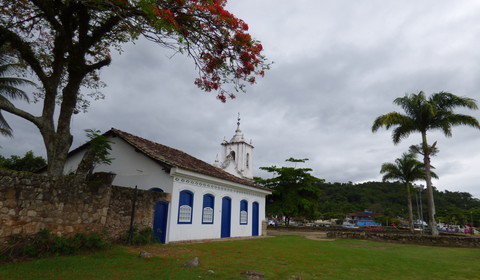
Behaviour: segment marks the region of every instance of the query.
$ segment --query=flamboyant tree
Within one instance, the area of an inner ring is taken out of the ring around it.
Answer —
[[[422,139],[421,148],[425,170],[425,177],[427,188],[428,215],[430,228],[433,236],[439,235],[435,218],[435,207],[431,177],[431,170],[430,157],[436,150],[436,145],[429,145],[427,139],[427,132],[434,130],[441,130],[445,136],[452,137],[452,127],[463,125],[470,126],[474,128],[480,129],[480,124],[477,119],[468,115],[454,113],[454,109],[458,107],[474,110],[478,109],[475,99],[464,97],[460,97],[448,92],[441,92],[435,93],[427,98],[422,90],[418,94],[412,94],[397,98],[393,101],[405,111],[405,115],[398,112],[391,112],[376,118],[372,126],[372,132],[376,132],[379,128],[384,127],[387,129],[394,127],[392,134],[392,139],[394,144],[398,144],[402,139],[407,138],[411,133],[420,132]],[[414,149],[419,150],[419,148],[414,146]]]
[[[49,175],[57,175],[62,173],[67,154],[72,142],[70,127],[72,115],[86,109],[89,103],[89,98],[101,98],[98,88],[102,86],[97,71],[111,63],[110,50],[120,50],[123,43],[135,40],[142,36],[164,47],[186,54],[193,59],[198,69],[199,77],[194,81],[197,86],[206,92],[215,91],[222,102],[226,101],[227,97],[234,98],[235,91],[243,91],[247,83],[255,83],[256,76],[262,76],[269,65],[262,53],[262,45],[248,34],[248,25],[225,9],[226,0],[12,0],[3,0],[0,5],[0,47],[7,49],[9,54],[16,56],[23,65],[35,75],[41,85],[34,97],[44,103],[41,116],[36,116],[9,103],[0,102],[0,109],[25,119],[37,126],[43,138],[47,153]],[[228,92],[221,86],[227,83],[235,85],[233,92]],[[85,94],[85,89],[91,89],[93,94]]]

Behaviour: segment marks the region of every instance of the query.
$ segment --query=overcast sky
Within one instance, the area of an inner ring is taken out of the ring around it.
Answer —
[[[400,109],[391,102],[396,98],[422,90],[427,94],[444,91],[480,100],[480,1],[448,1],[332,0],[328,1],[246,0],[230,0],[227,8],[250,25],[250,34],[262,42],[267,57],[275,64],[258,83],[225,104],[217,100],[214,93],[204,93],[193,84],[197,74],[191,60],[143,40],[125,46],[122,55],[114,55],[112,65],[102,70],[101,75],[108,87],[104,89],[106,100],[94,101],[88,113],[75,115],[73,120],[74,148],[86,141],[84,129],[93,128],[105,131],[113,127],[184,151],[211,164],[220,150],[221,140],[232,137],[236,128],[237,112],[241,113],[241,128],[246,138],[254,142],[254,166],[289,165],[284,160],[290,157],[311,159],[302,166],[312,168],[314,175],[329,182],[381,181],[380,167],[383,162],[392,162],[412,145],[421,142],[420,134],[414,134],[397,145],[391,142],[391,132],[381,128],[376,134],[371,132],[372,122],[380,115]],[[480,131],[469,127],[455,127],[451,139],[439,133],[428,134],[430,144],[437,140],[440,153],[431,160],[440,178],[433,183],[440,190],[469,192],[480,199]],[[4,113],[15,133],[14,139],[0,137],[0,154],[7,156],[12,154],[23,155],[28,149],[45,156],[42,139],[37,129],[25,121]],[[461,111],[479,119],[480,111]],[[266,176],[257,169],[255,176]]]

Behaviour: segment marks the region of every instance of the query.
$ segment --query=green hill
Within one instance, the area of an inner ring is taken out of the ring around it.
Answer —
[[[323,183],[319,184],[322,194],[320,201],[320,211],[322,218],[343,218],[346,214],[354,212],[360,212],[366,210],[377,212],[387,216],[396,217],[407,217],[407,208],[406,191],[405,186],[399,183],[379,182],[368,182],[359,184],[347,183]],[[465,192],[461,192],[439,191],[434,188],[434,194],[437,216],[438,221],[454,224],[465,224],[473,222],[476,226],[480,225],[480,200]],[[417,217],[417,197],[420,204],[420,194],[414,192],[413,196],[414,216]],[[424,217],[426,217],[427,209],[426,195],[425,189],[421,195]]]

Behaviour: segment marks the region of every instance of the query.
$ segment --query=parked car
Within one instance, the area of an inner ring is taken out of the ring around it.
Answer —
[[[360,228],[354,224],[343,224],[342,227],[345,228]]]

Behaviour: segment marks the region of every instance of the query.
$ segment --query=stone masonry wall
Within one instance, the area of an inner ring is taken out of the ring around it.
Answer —
[[[111,195],[106,225],[107,232],[110,232],[110,236],[115,239],[119,238],[129,230],[132,208],[132,200],[135,190],[131,188],[112,186],[111,191]],[[149,191],[138,190],[135,209],[134,224],[138,229],[149,228],[153,228],[154,210],[155,201],[165,201],[170,202],[172,196],[168,193],[165,193]]]
[[[121,187],[111,186],[112,177],[106,173],[99,173],[86,183],[81,183],[71,177],[50,177],[31,173],[0,170],[0,242],[4,242],[8,236],[17,234],[28,235],[33,234],[42,229],[47,229],[58,235],[69,236],[79,232],[86,233],[92,232],[107,233],[110,237],[117,238],[129,229],[132,205],[133,189]],[[135,222],[138,228],[151,227],[153,220],[153,212],[155,201],[169,201],[169,194],[144,191],[139,190],[136,209]]]
[[[457,236],[436,236],[407,234],[397,234],[376,232],[354,231],[327,231],[327,237],[332,238],[360,239],[387,242],[406,244],[411,244],[429,246],[455,247],[474,248],[480,248],[480,238],[476,237],[464,236],[459,235]]]

